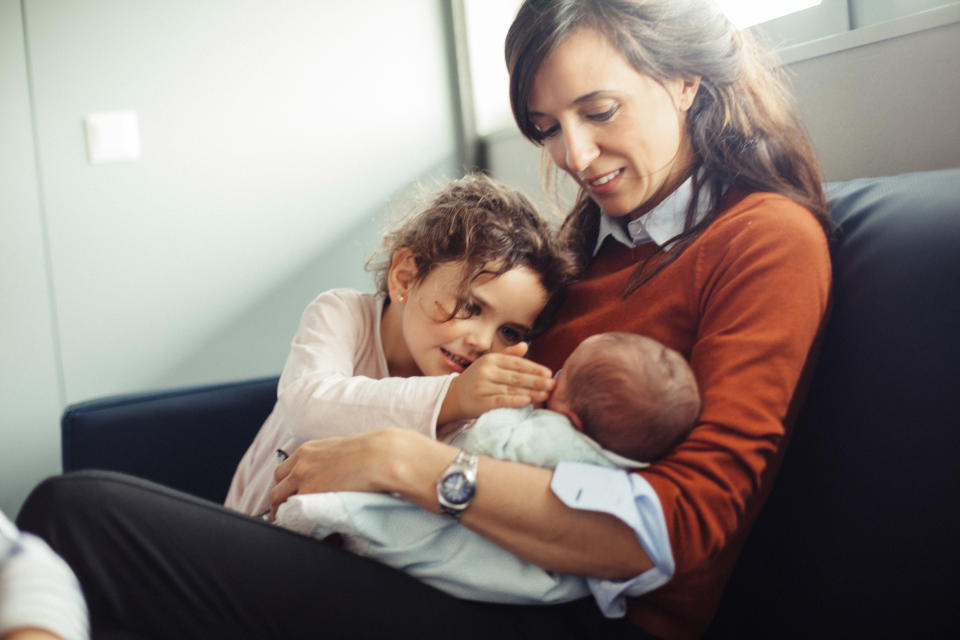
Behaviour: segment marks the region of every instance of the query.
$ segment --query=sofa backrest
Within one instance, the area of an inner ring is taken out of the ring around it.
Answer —
[[[833,251],[834,305],[814,379],[773,490],[749,537],[708,638],[956,637],[955,599],[960,537],[960,465],[955,459],[960,451],[960,424],[957,401],[960,396],[960,186],[960,169],[829,184],[828,192],[839,235]]]
[[[277,377],[259,379],[102,398],[72,405],[65,410],[61,423],[63,468],[65,472],[83,469],[104,469],[132,474],[217,502],[223,502],[237,464],[272,408],[276,399]]]

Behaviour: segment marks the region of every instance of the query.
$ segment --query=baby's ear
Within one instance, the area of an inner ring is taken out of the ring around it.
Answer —
[[[408,295],[410,289],[416,281],[417,271],[414,256],[408,248],[401,248],[393,256],[387,277],[388,291],[392,303],[403,303]]]

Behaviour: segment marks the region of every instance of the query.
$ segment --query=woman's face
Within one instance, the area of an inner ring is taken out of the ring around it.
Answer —
[[[685,124],[686,113],[693,101],[700,82],[678,79],[662,84],[634,69],[620,53],[597,31],[583,27],[568,36],[548,55],[535,75],[529,105],[531,121],[541,133],[543,145],[557,166],[571,175],[609,215],[637,217],[648,210],[672,190],[685,175],[692,161]]]

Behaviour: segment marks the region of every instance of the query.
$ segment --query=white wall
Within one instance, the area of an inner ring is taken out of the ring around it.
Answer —
[[[59,468],[59,437],[58,422],[60,397],[54,334],[52,327],[47,267],[33,142],[19,0],[0,0],[0,310],[0,478],[0,508],[11,517],[16,514],[22,496],[41,478]]]
[[[229,0],[169,0],[162,2],[119,0],[25,0],[25,30],[16,0],[0,0],[0,132],[0,183],[3,314],[0,318],[2,409],[0,413],[0,509],[15,511],[35,479],[59,471],[58,415],[65,404],[115,393],[278,373],[301,310],[318,291],[335,286],[370,287],[362,263],[375,246],[386,201],[419,180],[456,171],[454,119],[441,3],[436,0],[338,2]],[[86,113],[133,108],[139,117],[142,157],[135,162],[92,166],[87,162],[82,122]],[[36,146],[32,145],[28,87],[32,87]]]
[[[960,73],[956,67],[960,58],[960,4],[895,21],[871,26],[785,51],[784,57],[793,76],[792,85],[798,99],[799,110],[829,180],[836,180],[960,166]],[[936,25],[914,31],[909,28]]]

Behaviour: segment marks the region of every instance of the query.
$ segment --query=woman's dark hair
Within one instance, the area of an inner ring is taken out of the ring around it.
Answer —
[[[655,254],[656,267],[645,273],[645,261],[632,276],[624,295],[628,295],[678,256],[721,212],[720,203],[729,189],[744,194],[775,191],[809,208],[829,236],[833,228],[822,186],[822,173],[772,55],[761,48],[748,33],[738,30],[713,1],[707,0],[525,0],[506,37],[505,53],[510,79],[510,97],[514,117],[522,133],[537,145],[542,141],[529,116],[529,103],[534,77],[545,58],[571,33],[585,27],[604,35],[634,69],[663,84],[669,80],[701,78],[699,89],[685,121],[695,159],[692,168],[694,190],[683,231],[663,246],[671,251]],[[582,189],[572,211],[562,227],[561,241],[573,250],[581,268],[587,263],[597,237],[600,208]],[[695,218],[701,198],[707,198],[707,214],[698,223]]]
[[[479,276],[485,274],[500,275],[520,266],[527,267],[538,275],[550,301],[533,329],[532,334],[539,332],[557,304],[560,292],[572,280],[574,265],[571,255],[559,247],[552,230],[524,195],[481,173],[473,173],[449,183],[437,193],[423,209],[407,218],[384,238],[381,259],[372,261],[367,267],[374,271],[379,291],[386,296],[388,292],[387,275],[396,253],[402,249],[410,250],[416,269],[415,282],[422,282],[435,267],[445,263],[461,263],[463,268],[457,304],[450,317],[454,317],[467,302],[470,285]]]

